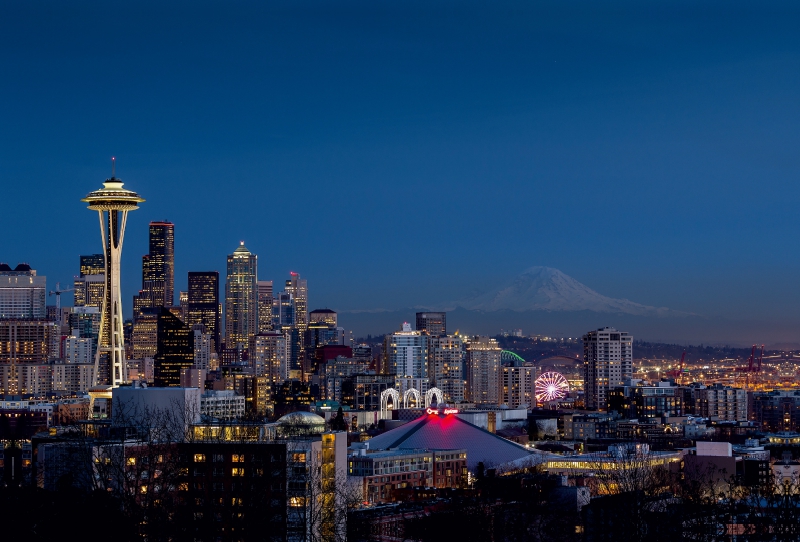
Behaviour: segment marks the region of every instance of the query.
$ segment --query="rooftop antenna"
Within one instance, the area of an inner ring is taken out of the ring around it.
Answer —
[[[112,179],[115,178],[115,157],[112,157]]]

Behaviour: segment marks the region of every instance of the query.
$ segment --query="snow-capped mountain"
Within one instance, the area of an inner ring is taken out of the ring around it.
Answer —
[[[591,311],[603,313],[617,313],[646,316],[660,316],[685,314],[662,307],[647,306],[624,299],[615,299],[600,294],[558,270],[553,268],[537,266],[528,269],[519,275],[509,283],[472,299],[459,301],[456,305],[472,310],[491,311],[508,310],[521,312],[534,310],[553,311]]]

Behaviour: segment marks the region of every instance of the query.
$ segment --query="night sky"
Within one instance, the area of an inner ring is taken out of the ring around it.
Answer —
[[[796,2],[413,2],[291,2],[5,2],[0,10],[0,262],[28,262],[53,285],[78,273],[78,254],[101,251],[98,221],[79,200],[110,176],[110,157],[117,156],[117,176],[148,200],[130,216],[122,258],[125,313],[141,279],[141,255],[147,252],[147,222],[166,218],[176,224],[176,290],[185,288],[187,270],[225,270],[225,257],[242,241],[259,256],[260,278],[284,281],[291,269],[309,280],[311,308],[364,309],[443,303],[489,287],[534,265],[554,266],[605,295],[706,315],[743,316],[800,322],[800,253],[797,249],[800,154],[800,5]]]

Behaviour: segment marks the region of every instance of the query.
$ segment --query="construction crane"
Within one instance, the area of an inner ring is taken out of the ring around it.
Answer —
[[[49,292],[49,296],[56,295],[56,305],[57,317],[60,322],[61,316],[61,294],[67,292],[73,291],[73,288],[63,289],[60,288],[60,282],[57,282],[55,290]]]
[[[680,378],[683,372],[686,353],[685,350],[682,354],[679,366],[677,369],[671,370],[666,373],[669,378],[677,379]]]

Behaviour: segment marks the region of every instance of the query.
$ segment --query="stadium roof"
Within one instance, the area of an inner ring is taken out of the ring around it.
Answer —
[[[473,472],[479,463],[483,461],[485,468],[495,468],[516,463],[520,465],[528,461],[535,464],[544,460],[540,453],[505,439],[461,419],[455,414],[424,414],[422,417],[370,439],[369,448],[373,450],[402,448],[438,450],[455,449],[465,449],[467,453],[467,466]]]

